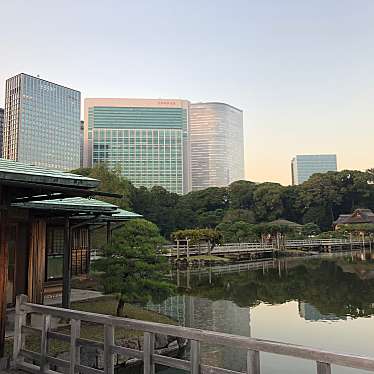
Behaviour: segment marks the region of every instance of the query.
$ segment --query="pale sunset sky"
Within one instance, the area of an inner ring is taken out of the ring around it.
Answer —
[[[244,1],[196,0],[183,1],[151,0],[83,0],[43,1],[0,0],[0,107],[4,106],[5,79],[20,72],[31,74],[81,91],[83,97],[183,98],[192,102],[207,101],[222,101],[244,110],[244,124],[246,179],[257,181],[275,181],[284,184],[290,184],[290,160],[296,154],[337,153],[339,169],[366,169],[374,166],[374,0],[248,0]]]

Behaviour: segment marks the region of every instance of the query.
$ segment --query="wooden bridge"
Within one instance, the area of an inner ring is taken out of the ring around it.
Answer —
[[[247,352],[247,363],[246,374],[260,374],[260,355],[262,351],[291,358],[299,358],[316,361],[316,374],[331,374],[331,367],[334,365],[366,370],[374,372],[374,358],[333,352],[297,345],[252,338],[210,331],[122,318],[28,303],[25,295],[17,296],[14,344],[13,356],[15,368],[32,373],[58,374],[56,367],[71,374],[78,372],[85,374],[114,374],[115,355],[143,360],[144,374],[155,374],[155,364],[188,371],[192,374],[243,374],[243,373],[224,368],[201,363],[200,348],[201,343],[219,345],[223,347],[234,346]],[[190,348],[190,360],[165,356],[155,353],[154,348],[155,334],[159,334],[188,339]],[[117,345],[115,341],[115,328],[124,328],[143,332],[144,336],[143,350],[138,350]],[[104,359],[103,370],[82,365],[80,361],[80,349],[84,346],[90,346],[102,351]],[[81,321],[101,325],[104,329],[104,341],[97,341],[80,338],[80,332]],[[48,353],[49,339],[55,339],[69,343],[69,359],[60,359],[52,356]],[[51,318],[61,318],[70,320],[70,334],[64,334],[54,331],[51,327]],[[25,345],[25,334],[38,334],[41,338],[40,352],[26,350]],[[26,326],[27,314],[34,313],[42,316],[42,329],[37,329]]]
[[[192,246],[187,243],[186,245],[172,246],[168,246],[164,247],[164,256],[175,258],[185,257],[210,254],[215,256],[236,255],[244,254],[251,255],[256,255],[269,253],[273,253],[278,251],[302,249],[303,250],[314,250],[324,252],[329,252],[339,250],[355,250],[365,248],[369,248],[371,251],[372,244],[370,240],[366,239],[308,239],[304,240],[287,240],[281,248],[275,242],[269,243],[254,242],[248,243],[229,243],[216,246],[211,250],[206,246]]]

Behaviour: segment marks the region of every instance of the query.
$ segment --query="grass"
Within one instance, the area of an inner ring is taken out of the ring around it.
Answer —
[[[72,309],[101,314],[116,315],[117,300],[112,296],[104,296],[97,299],[93,299],[79,302],[72,303]],[[176,324],[176,322],[170,318],[152,311],[146,310],[138,306],[127,304],[125,308],[126,317],[134,319],[169,324]],[[103,325],[82,322],[81,327],[81,337],[87,339],[98,341],[103,341],[104,337],[104,330]],[[49,353],[54,356],[69,350],[69,343],[53,339],[49,343]],[[143,335],[143,332],[131,330],[123,328],[115,328],[115,340],[133,338]],[[40,336],[26,336],[26,348],[36,352],[40,352]],[[69,326],[63,326],[53,330],[70,336],[70,330]],[[12,350],[12,340],[9,339],[6,343],[5,348],[7,354],[11,354]]]

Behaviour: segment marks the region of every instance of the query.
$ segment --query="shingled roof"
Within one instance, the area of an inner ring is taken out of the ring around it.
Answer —
[[[346,224],[361,224],[374,223],[374,213],[369,209],[363,208],[359,208],[361,209],[357,209],[351,214],[343,214],[339,215],[338,219],[332,223],[334,226]]]

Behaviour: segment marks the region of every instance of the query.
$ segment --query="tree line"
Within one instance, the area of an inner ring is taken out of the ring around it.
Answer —
[[[95,167],[75,170],[76,173],[96,178],[101,181],[100,190],[118,193],[124,196],[120,199],[106,198],[107,201],[112,202],[124,209],[129,209],[143,215],[148,220],[156,224],[163,236],[169,239],[171,234],[177,230],[199,228],[216,228],[223,225],[230,227],[235,224],[238,228],[243,227],[243,223],[252,225],[272,221],[281,218],[301,224],[313,223],[323,231],[330,230],[333,222],[340,214],[347,214],[358,208],[365,208],[374,209],[374,168],[366,171],[347,170],[313,175],[309,180],[298,186],[284,186],[273,182],[257,183],[242,180],[235,182],[227,187],[213,187],[183,195],[172,193],[159,186],[148,189],[143,187],[135,188],[130,181],[121,176],[120,170],[110,170],[104,165],[96,165]]]

